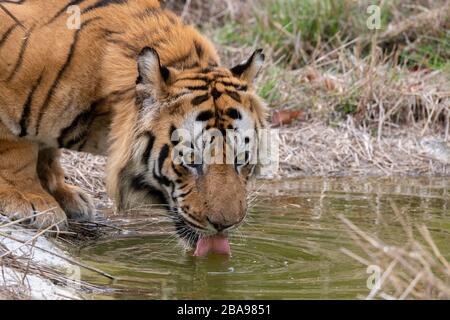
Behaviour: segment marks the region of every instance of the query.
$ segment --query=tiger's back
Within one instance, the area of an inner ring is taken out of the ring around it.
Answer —
[[[12,19],[4,12],[0,10],[1,21],[0,30],[2,37],[0,43],[0,75],[1,79],[0,92],[0,118],[14,135],[52,145],[72,147],[74,137],[81,132],[75,132],[72,136],[62,137],[64,129],[70,127],[77,116],[83,112],[89,112],[89,108],[100,98],[99,88],[101,77],[100,67],[102,63],[104,51],[107,46],[106,33],[98,16],[82,18],[79,29],[68,28],[67,12],[68,2],[63,0],[53,0],[51,1],[28,1],[22,5],[10,4],[5,7],[21,22],[22,26]],[[115,24],[110,32],[123,27]]]
[[[82,112],[84,117],[100,115],[106,116],[109,111],[107,100],[117,98],[116,95],[132,89],[130,81],[126,79],[128,87],[122,84],[124,80],[114,78],[115,85],[119,84],[119,90],[109,89],[107,82],[113,80],[105,67],[105,51],[119,51],[117,64],[129,64],[131,73],[136,73],[135,58],[144,45],[160,47],[161,60],[168,65],[176,64],[177,60],[189,58],[192,41],[197,35],[188,27],[180,23],[179,19],[173,14],[160,8],[158,1],[151,0],[125,1],[115,1],[93,0],[79,1],[53,0],[49,1],[29,0],[21,4],[8,4],[4,6],[22,23],[23,27],[1,10],[0,73],[1,78],[0,95],[0,118],[14,135],[27,138],[53,146],[83,149],[88,128],[78,128],[74,121]],[[81,17],[78,29],[75,21],[76,11],[66,12],[73,3],[78,3]],[[183,35],[185,39],[170,39],[171,35]],[[212,60],[217,60],[211,46]],[[87,148],[92,152],[97,151],[102,153],[106,150],[94,150]],[[142,29],[148,30],[147,34],[142,34]],[[178,33],[177,28],[186,29]],[[156,19],[151,17],[155,15],[161,15]],[[128,49],[127,56],[122,53]],[[182,42],[186,42],[185,49]]]

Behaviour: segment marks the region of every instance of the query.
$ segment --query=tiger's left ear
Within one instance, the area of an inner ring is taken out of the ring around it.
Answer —
[[[252,83],[262,67],[265,59],[265,56],[262,49],[257,49],[251,56],[250,58],[238,65],[230,69],[234,76],[239,78],[250,83]]]
[[[144,85],[144,91],[148,92],[152,97],[157,99],[166,96],[168,85],[169,87],[171,76],[171,70],[166,67],[161,65],[159,56],[156,50],[152,48],[144,47],[138,56],[137,62],[138,66],[138,77],[136,81],[137,85]]]

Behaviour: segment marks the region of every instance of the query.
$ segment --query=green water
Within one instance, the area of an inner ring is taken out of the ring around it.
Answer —
[[[406,240],[406,236],[393,211],[390,201],[409,214],[411,224],[423,223],[428,226],[436,243],[446,257],[450,259],[450,178],[309,178],[274,182],[260,181],[256,187],[260,192],[255,205],[250,211],[248,222],[231,237],[232,258],[214,255],[204,258],[192,257],[192,252],[185,252],[176,244],[170,227],[163,224],[151,223],[142,227],[143,232],[138,236],[128,235],[110,240],[97,242],[81,250],[80,257],[82,261],[108,272],[119,279],[114,282],[107,282],[103,277],[90,273],[84,273],[83,279],[116,290],[92,297],[102,299],[279,299],[352,299],[368,295],[366,267],[353,260],[341,252],[340,248],[347,248],[357,253],[361,252],[351,239],[338,215],[342,214],[368,233],[382,239],[388,244],[403,244]]]

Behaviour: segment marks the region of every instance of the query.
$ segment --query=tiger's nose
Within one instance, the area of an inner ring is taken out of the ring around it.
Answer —
[[[208,222],[219,232],[220,232],[229,228],[233,226],[235,224],[226,224],[222,222],[216,222],[212,220],[209,218],[207,218]]]

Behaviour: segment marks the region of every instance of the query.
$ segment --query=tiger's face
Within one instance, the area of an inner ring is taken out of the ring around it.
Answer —
[[[246,61],[231,69],[216,67],[179,70],[162,66],[155,50],[146,47],[138,57],[139,76],[136,88],[136,104],[139,109],[138,123],[133,154],[134,160],[127,170],[141,173],[134,175],[127,198],[123,200],[123,205],[130,208],[133,197],[135,203],[146,202],[159,194],[168,205],[179,236],[192,247],[197,247],[196,254],[201,255],[210,250],[222,252],[229,252],[227,233],[241,224],[247,214],[247,195],[246,186],[258,163],[259,132],[265,127],[265,107],[253,91],[253,80],[264,62],[262,51],[258,50]]]

